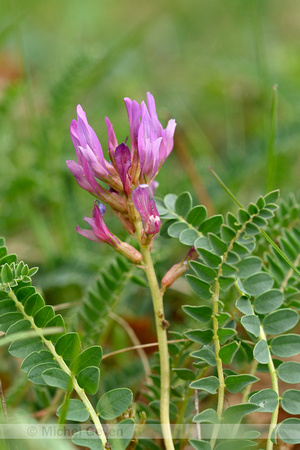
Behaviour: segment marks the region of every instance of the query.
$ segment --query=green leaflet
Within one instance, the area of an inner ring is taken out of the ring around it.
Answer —
[[[257,412],[273,412],[276,408],[278,404],[278,394],[272,389],[264,389],[258,392],[257,392],[250,396],[249,402],[254,403],[260,406],[260,408]]]
[[[188,192],[184,192],[178,196],[175,202],[175,211],[179,216],[186,217],[192,207],[192,198],[190,193]]]
[[[97,404],[96,408],[101,417],[106,420],[111,420],[116,418],[120,416],[129,406],[132,401],[133,395],[129,389],[125,388],[118,388],[109,391],[104,394],[100,399]]]
[[[193,418],[193,422],[200,423],[209,423],[218,424],[219,422],[218,416],[216,411],[210,408],[209,408],[194,416]]]
[[[190,439],[189,442],[192,446],[193,447],[197,450],[211,450],[211,446],[209,442],[207,441],[201,440],[201,441],[194,439]]]
[[[252,275],[244,280],[243,279],[243,284],[244,288],[249,295],[253,296],[257,296],[269,290],[273,287],[274,281],[272,277],[267,273],[263,272],[259,272]]]
[[[56,344],[55,349],[58,354],[59,355],[64,359],[73,359],[79,354],[80,350],[80,345],[81,347],[79,336],[77,333],[71,332],[66,334],[65,334],[59,338]]]
[[[290,414],[296,415],[300,414],[300,390],[291,389],[284,392],[281,398],[281,405],[284,410]]]
[[[253,355],[254,353],[254,357],[259,363],[263,364],[267,364],[269,361],[269,350],[267,342],[265,340],[261,340],[255,345]]]
[[[186,306],[182,306],[183,311],[191,317],[196,320],[200,322],[208,322],[211,318],[212,312],[212,308],[205,306],[194,306],[184,305]]]
[[[236,405],[228,407],[223,413],[222,418],[222,422],[225,424],[235,424],[239,423],[244,416],[256,411],[260,408],[260,406],[255,404],[238,404],[240,405]]]
[[[281,291],[277,289],[272,289],[260,295],[255,299],[254,303],[254,307],[255,311],[259,314],[265,314],[269,313],[273,311],[281,306],[284,300],[284,297]]]
[[[108,442],[113,450],[125,450],[132,439],[134,434],[134,421],[131,419],[125,419],[114,426],[108,438]],[[115,436],[121,436],[121,438],[116,439]]]
[[[92,366],[98,367],[100,364],[102,358],[103,352],[101,347],[99,346],[92,346],[82,351],[75,359],[72,363],[71,368],[72,371],[76,374],[78,373],[87,367]]]
[[[190,385],[190,388],[199,390],[203,390],[212,394],[215,394],[220,384],[218,378],[214,376],[210,376],[208,377],[193,381]]]
[[[200,280],[200,279],[193,275],[187,275],[186,278],[189,284],[193,290],[196,294],[198,296],[203,300],[210,300],[211,298],[210,286],[206,283]]]
[[[59,368],[54,367],[46,370],[42,373],[42,377],[45,382],[47,385],[56,387],[65,390],[65,391],[72,390],[72,381],[69,375],[65,372]]]
[[[187,222],[191,225],[195,227],[199,227],[200,224],[206,219],[207,213],[206,209],[204,206],[200,205],[193,207],[189,212],[186,218]]]
[[[70,420],[78,422],[83,422],[87,421],[89,417],[89,413],[84,404],[81,400],[75,399],[70,399],[68,405],[68,407],[66,415],[66,420]],[[62,408],[62,404],[58,409],[56,414],[59,418],[61,413]]]
[[[251,314],[250,315],[246,315],[241,318],[241,322],[245,329],[250,333],[257,337],[259,336],[260,332],[260,321],[258,317],[258,316]]]
[[[255,376],[246,374],[241,374],[243,375],[233,375],[226,377],[225,382],[226,387],[228,391],[232,393],[236,393],[242,391],[244,387],[250,384],[257,382],[260,379],[256,377]]]
[[[264,329],[267,334],[275,335],[284,333],[294,327],[297,323],[299,319],[299,316],[297,312],[291,309],[285,308],[273,312],[267,315],[264,319],[262,323]]]
[[[100,371],[98,367],[87,367],[85,368],[79,372],[77,379],[78,379],[78,383],[81,388],[85,390],[85,392],[92,395],[97,393],[99,385],[100,377]]]
[[[21,370],[26,373],[28,373],[31,369],[37,365],[44,363],[50,362],[54,362],[54,356],[48,351],[43,350],[38,352],[34,352],[28,355],[24,360],[21,366]]]
[[[285,420],[279,425],[277,432],[278,430],[278,437],[284,442],[288,444],[299,444],[300,442],[299,429],[300,423],[300,419],[294,418],[290,418]]]
[[[239,343],[235,341],[222,347],[221,348],[219,352],[219,356],[224,364],[228,365],[231,364],[232,361],[239,347]]]
[[[288,357],[296,355],[300,352],[300,336],[295,334],[286,334],[288,335],[279,336],[271,340],[271,350],[274,355],[281,357]]]
[[[194,342],[200,343],[204,345],[209,345],[213,338],[213,330],[211,329],[196,329],[194,330],[190,330],[184,333],[184,337],[185,336],[189,339]]]
[[[277,370],[278,374],[278,377],[283,381],[287,383],[292,384],[300,383],[300,363],[289,361],[290,362],[285,362],[280,365]]]
[[[102,443],[97,434],[91,431],[85,430],[81,430],[73,435],[72,438],[72,442],[76,445],[86,447],[90,449],[91,450],[102,450]]]

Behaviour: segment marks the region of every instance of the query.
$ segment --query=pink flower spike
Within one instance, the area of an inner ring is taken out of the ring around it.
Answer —
[[[152,196],[149,186],[145,184],[141,184],[138,188],[134,189],[132,193],[132,199],[133,203],[141,218],[144,230],[147,235],[153,235],[158,233],[160,228],[161,222],[160,217],[157,210],[154,199]]]

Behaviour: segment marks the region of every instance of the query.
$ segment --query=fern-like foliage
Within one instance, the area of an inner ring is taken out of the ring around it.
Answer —
[[[273,356],[284,357],[296,355],[300,352],[300,337],[296,334],[285,334],[298,324],[299,294],[300,280],[280,254],[260,240],[260,228],[266,228],[271,220],[270,229],[274,229],[278,246],[297,268],[300,261],[299,205],[294,196],[290,196],[287,202],[281,202],[279,209],[276,203],[279,194],[276,190],[249,205],[248,209],[239,209],[237,217],[228,212],[226,219],[219,215],[208,218],[204,206],[192,206],[192,198],[187,192],[177,197],[171,194],[158,202],[161,215],[167,219],[161,233],[178,239],[183,244],[196,247],[200,259],[189,263],[193,272],[185,277],[201,302],[196,306],[183,306],[184,312],[195,320],[196,327],[185,332],[185,336],[201,347],[190,355],[200,366],[209,368],[209,375],[191,382],[190,388],[211,394],[219,393],[217,409],[206,409],[192,419],[197,423],[239,423],[245,415],[255,411],[272,413],[269,439],[275,438],[274,429],[277,424],[279,403],[278,388],[278,377],[287,382],[297,382],[298,363],[277,361]],[[295,415],[300,413],[300,392],[295,390],[287,390],[280,400],[282,408],[287,412]],[[256,376],[257,370],[270,371],[270,388],[250,394],[251,386],[260,379]],[[249,365],[249,373],[238,373],[223,366],[237,362],[243,353]],[[242,404],[224,408],[225,392],[234,393],[243,392]],[[222,300],[231,301],[234,291],[225,294],[234,285],[239,296],[236,303],[238,321]],[[215,431],[210,442],[190,441],[195,448],[207,449],[214,448],[219,433]],[[285,427],[293,425],[287,419],[276,430],[284,441]],[[222,448],[230,448],[231,441],[223,441]],[[237,321],[246,329],[247,337],[240,330]],[[295,427],[299,424],[297,419],[290,419],[295,421]]]
[[[21,370],[27,374],[28,380],[39,386],[48,386],[61,389],[67,392],[66,402],[58,408],[57,413],[61,421],[68,420],[84,422],[91,418],[94,423],[99,437],[78,432],[73,438],[73,442],[79,445],[96,445],[96,440],[99,448],[107,442],[98,416],[105,420],[111,420],[120,416],[128,407],[132,400],[132,392],[128,389],[117,389],[107,392],[99,399],[95,411],[86,394],[93,395],[97,393],[100,379],[100,372],[99,367],[102,357],[102,348],[98,346],[91,346],[82,351],[80,335],[75,332],[66,332],[66,327],[62,315],[56,315],[51,305],[46,305],[42,297],[32,285],[31,278],[38,268],[29,269],[23,262],[18,263],[16,255],[8,255],[4,240],[0,238],[0,331],[5,332],[4,342],[11,341],[9,353],[14,356],[23,359]],[[119,448],[125,448],[133,436],[133,420],[129,418],[125,424],[129,428],[128,440]],[[73,390],[77,393],[78,399],[68,399]]]

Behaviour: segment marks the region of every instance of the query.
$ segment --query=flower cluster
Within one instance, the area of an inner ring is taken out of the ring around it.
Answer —
[[[131,234],[135,233],[136,210],[142,222],[144,235],[147,242],[160,230],[160,219],[153,196],[158,183],[154,179],[173,148],[176,123],[174,119],[170,119],[165,130],[158,119],[153,96],[148,91],[147,96],[147,105],[143,101],[140,106],[136,101],[126,98],[124,99],[129,121],[130,148],[127,144],[127,139],[119,145],[112,125],[109,119],[105,117],[108,135],[108,151],[110,162],[105,159],[100,141],[92,128],[89,124],[85,113],[79,104],[77,108],[77,120],[73,120],[70,127],[71,137],[77,154],[77,162],[71,160],[67,161],[67,165],[79,185],[101,201],[111,206],[124,227]],[[94,209],[92,219],[85,218],[86,222],[91,226],[93,230],[83,230],[77,227],[77,231],[90,239],[102,242],[106,242],[118,249],[121,243],[117,238],[110,233],[103,221],[101,207],[97,204]]]

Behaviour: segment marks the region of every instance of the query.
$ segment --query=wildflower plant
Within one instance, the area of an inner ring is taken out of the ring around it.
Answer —
[[[0,345],[10,343],[9,354],[22,359],[21,369],[32,383],[52,391],[61,390],[65,392],[64,401],[57,411],[59,423],[93,421],[94,431],[79,430],[72,438],[74,444],[92,449],[157,448],[158,438],[162,437],[165,448],[170,450],[191,445],[198,450],[248,448],[256,445],[271,450],[278,439],[289,444],[299,443],[300,390],[285,387],[299,383],[299,362],[290,359],[300,353],[300,337],[297,333],[300,303],[300,248],[299,199],[292,194],[287,200],[279,200],[279,191],[273,191],[257,199],[245,209],[217,176],[220,183],[239,206],[237,213],[218,214],[208,217],[204,205],[194,205],[190,193],[170,194],[161,199],[155,197],[158,184],[155,179],[173,148],[176,123],[172,118],[164,129],[158,119],[153,95],[147,93],[147,105],[125,98],[130,137],[119,144],[110,120],[106,118],[109,162],[105,157],[100,141],[91,127],[81,106],[77,106],[77,120],[72,121],[70,130],[78,161],[67,161],[67,165],[80,187],[96,198],[91,218],[84,218],[90,229],[75,228],[79,234],[101,245],[108,244],[119,254],[108,269],[103,268],[95,290],[89,291],[78,311],[81,323],[80,333],[72,330],[61,315],[48,305],[32,285],[32,277],[37,269],[30,269],[14,255],[8,255],[3,238],[0,242],[0,331],[4,332]],[[144,271],[152,297],[158,348],[143,394],[148,403],[136,398],[133,405],[133,394],[126,386],[113,389],[98,397],[102,349],[98,343],[108,314],[112,313],[120,293],[130,278],[146,284],[136,275],[137,271]],[[183,275],[195,294],[193,304],[181,304],[187,325],[175,331],[165,314],[163,299],[166,291]],[[152,254],[162,238],[174,239],[186,249],[181,260],[168,269],[159,284],[153,262]],[[125,243],[111,232],[105,223],[106,207],[111,209],[129,236]],[[241,421],[251,423],[251,413],[268,414],[265,436],[257,428],[242,430]],[[155,438],[142,439],[142,426],[147,423],[159,425],[159,431]],[[114,440],[104,427],[112,421],[116,430],[122,429],[122,438]],[[262,371],[269,374],[268,388],[261,388],[259,382]],[[280,422],[279,408],[291,416]]]

